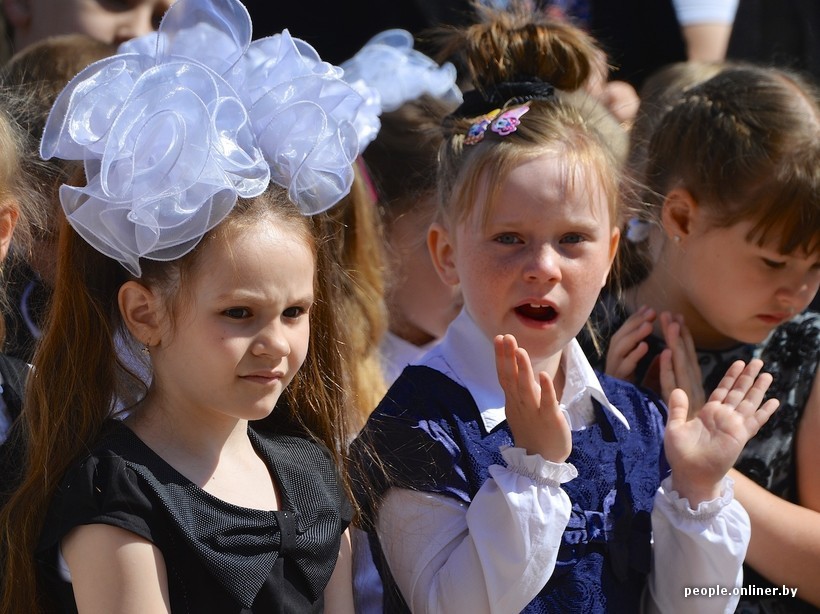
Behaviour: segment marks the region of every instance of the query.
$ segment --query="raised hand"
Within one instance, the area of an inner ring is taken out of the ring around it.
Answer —
[[[668,312],[661,312],[660,321],[667,349],[662,352],[660,359],[660,380],[662,397],[668,406],[672,391],[676,388],[680,388],[687,394],[689,401],[689,418],[705,404],[705,394],[702,382],[702,375],[693,339],[681,316],[672,314]]]
[[[564,462],[572,451],[572,441],[570,427],[559,405],[551,378],[546,372],[539,372],[537,381],[528,355],[525,349],[519,347],[513,335],[498,335],[494,340],[497,373],[499,382],[505,393],[506,416],[516,447],[524,448],[528,454],[540,454],[544,459],[558,463]]]
[[[691,506],[695,506],[702,501],[714,499],[720,495],[720,487],[723,477],[734,464],[747,441],[756,434],[778,407],[779,401],[771,399],[763,403],[763,398],[772,380],[771,374],[760,373],[763,363],[755,358],[747,365],[742,361],[736,361],[729,369],[704,406],[694,413],[694,417],[688,420],[689,400],[687,395],[680,387],[672,391],[668,405],[669,413],[664,440],[666,455],[672,470],[673,487],[683,497],[688,498]]]
[[[637,364],[646,354],[648,350],[648,344],[643,340],[652,332],[655,313],[651,308],[643,306],[630,316],[612,336],[606,358],[605,371],[608,375],[634,383],[634,374]]]

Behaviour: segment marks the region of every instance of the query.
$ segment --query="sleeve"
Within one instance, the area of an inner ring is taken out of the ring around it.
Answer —
[[[64,536],[77,526],[92,524],[107,524],[127,530],[153,543],[157,543],[157,530],[150,521],[155,516],[154,505],[141,487],[135,472],[130,469],[122,458],[116,455],[89,456],[70,470],[63,479],[52,502],[37,551],[43,551],[56,547]]]
[[[562,535],[570,516],[571,502],[559,485],[578,475],[572,465],[550,463],[538,455],[528,456],[521,448],[507,448],[501,451],[508,466],[492,465],[489,470],[491,477],[481,487],[469,506],[455,497],[396,488],[389,489],[379,511],[376,527],[391,572],[412,612],[446,612],[454,602],[459,604],[459,610],[476,614],[487,613],[505,614],[522,610],[543,588],[551,576],[556,563]]]
[[[672,0],[679,23],[683,26],[696,24],[709,23],[733,24],[739,0]]]
[[[654,544],[653,551],[653,564],[649,579],[646,610],[650,612],[733,613],[740,597],[731,593],[743,583],[742,567],[751,534],[750,520],[745,510],[733,497],[733,481],[725,477],[723,492],[720,498],[700,503],[696,510],[692,510],[687,499],[681,499],[675,491],[670,491],[668,477],[658,490],[652,515]],[[695,589],[703,589],[706,595],[696,595]]]

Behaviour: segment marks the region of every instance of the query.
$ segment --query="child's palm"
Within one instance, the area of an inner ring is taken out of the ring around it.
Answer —
[[[693,418],[687,419],[689,400],[684,390],[675,389],[669,397],[669,415],[665,438],[666,455],[673,472],[673,479],[681,495],[687,490],[706,492],[720,482],[725,474],[733,465],[748,440],[754,436],[776,409],[779,403],[773,398],[760,405],[772,379],[769,374],[759,374],[762,364],[760,360],[753,360],[746,366],[741,360],[733,364],[703,407],[695,411]]]
[[[570,427],[560,408],[552,382],[548,374],[540,372],[536,381],[528,355],[523,348],[519,348],[513,335],[506,335],[495,339],[496,360],[498,379],[505,393],[505,413],[516,446],[527,450],[528,454],[539,454],[547,460],[554,462],[565,462],[571,451],[572,443]]]

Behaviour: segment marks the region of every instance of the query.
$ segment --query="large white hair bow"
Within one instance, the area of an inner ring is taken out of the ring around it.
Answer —
[[[380,128],[379,114],[396,110],[405,103],[426,94],[459,105],[463,97],[456,83],[457,75],[456,68],[450,62],[440,65],[423,53],[414,49],[414,38],[410,32],[400,29],[390,29],[375,35],[351,58],[341,64],[345,78],[365,99],[365,106],[355,119],[357,132],[365,147],[375,138]]]
[[[307,215],[325,211],[348,193],[353,179],[352,163],[361,150],[354,124],[365,99],[341,79],[342,70],[322,61],[310,46],[285,32],[251,43],[251,17],[238,0],[179,0],[166,13],[158,32],[123,44],[118,54],[90,65],[73,79],[58,97],[47,121],[41,145],[41,156],[84,161],[87,184],[83,187],[61,186],[60,198],[69,222],[92,247],[122,263],[133,275],[141,275],[139,259],[172,260],[183,255],[228,214],[238,197],[257,197],[273,181],[287,188],[291,200]]]

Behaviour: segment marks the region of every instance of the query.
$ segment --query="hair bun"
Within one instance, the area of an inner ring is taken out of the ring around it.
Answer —
[[[440,31],[437,37],[442,49],[442,57],[458,59],[464,66],[477,90],[489,96],[500,84],[532,81],[549,83],[559,90],[572,91],[579,89],[590,79],[603,55],[593,38],[580,29],[568,23],[551,20],[542,12],[527,7],[522,3],[513,3],[509,9],[496,9],[478,5],[479,22],[462,28],[451,28]]]

